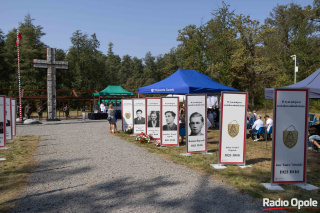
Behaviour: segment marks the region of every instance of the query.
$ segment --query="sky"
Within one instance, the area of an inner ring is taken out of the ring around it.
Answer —
[[[144,58],[149,50],[153,56],[168,53],[172,47],[176,47],[180,43],[176,40],[178,36],[178,31],[191,24],[198,26],[208,21],[213,17],[211,13],[223,5],[221,0],[163,0],[159,1],[149,0],[56,0],[0,0],[0,29],[6,34],[13,29],[18,27],[20,22],[23,22],[27,13],[30,13],[34,25],[43,27],[43,32],[47,34],[40,40],[50,47],[67,50],[72,46],[70,38],[75,31],[78,30],[89,35],[96,33],[97,38],[100,42],[100,46],[99,50],[106,54],[109,42],[114,43],[113,52],[122,57],[127,54],[133,57]],[[224,2],[229,5],[231,10],[235,10],[236,14],[250,15],[252,19],[257,20],[264,24],[265,18],[269,17],[270,13],[277,4],[284,4],[295,3],[304,7],[309,4],[312,5],[313,0],[225,0]]]

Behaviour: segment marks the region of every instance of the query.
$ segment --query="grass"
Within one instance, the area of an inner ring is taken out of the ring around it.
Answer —
[[[35,165],[35,161],[33,155],[35,151],[39,141],[39,136],[26,136],[22,137],[15,137],[13,141],[9,141],[6,143],[6,147],[11,149],[4,150],[0,150],[0,158],[6,158],[6,161],[0,161],[0,212],[9,212],[14,207],[15,201],[19,196],[21,191],[28,183],[27,178],[31,172]]]
[[[246,148],[246,164],[253,166],[250,168],[241,169],[240,167],[232,165],[227,165],[227,169],[220,170],[216,170],[209,164],[218,164],[218,159],[219,149],[218,145],[219,139],[219,129],[208,130],[208,151],[213,153],[212,155],[194,154],[190,157],[181,156],[180,154],[186,152],[186,144],[183,144],[178,147],[173,147],[169,146],[165,148],[157,148],[153,143],[145,144],[141,144],[134,139],[136,138],[123,133],[118,134],[118,136],[126,140],[144,148],[150,152],[164,157],[171,160],[176,163],[184,165],[195,170],[211,176],[236,188],[242,192],[247,193],[256,198],[267,198],[275,200],[279,198],[283,198],[287,200],[294,198],[305,200],[312,198],[314,200],[320,201],[320,190],[307,191],[301,188],[291,184],[279,184],[286,190],[282,191],[267,191],[261,183],[271,183],[271,173],[272,141],[264,141],[254,142],[251,138],[247,139]],[[308,150],[307,157],[307,183],[320,187],[320,166],[320,153],[316,152],[312,150]],[[272,118],[272,111],[268,111],[267,114]],[[297,211],[301,212],[309,212],[305,209]],[[260,114],[264,116],[264,112],[259,112]]]

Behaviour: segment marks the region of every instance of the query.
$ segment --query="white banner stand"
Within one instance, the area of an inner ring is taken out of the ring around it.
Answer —
[[[205,151],[207,152],[201,152],[201,154],[207,154],[211,155],[213,153],[209,152]]]
[[[209,165],[216,169],[226,169],[227,167],[222,164],[211,164]]]
[[[267,183],[262,183],[263,186],[267,189],[271,191],[284,191],[284,189],[277,184]]]
[[[309,191],[314,190],[316,190],[320,188],[315,186],[314,186],[310,184],[304,183],[295,183],[297,184],[293,184],[299,187]]]
[[[179,155],[186,156],[191,156],[193,154],[189,153],[183,153]]]
[[[248,92],[221,92],[221,105],[220,122],[219,149],[219,153],[218,164],[210,164],[213,168],[218,169],[226,169],[226,164],[231,165],[236,165],[242,168],[247,168],[252,166],[246,164],[245,156],[246,150],[246,118],[248,98]]]
[[[307,159],[306,142],[307,144],[307,132],[309,100],[309,89],[288,89],[274,88],[274,127],[272,141],[272,160],[271,179],[271,183],[261,183],[269,190],[284,190],[277,184],[293,184],[307,190],[315,190],[320,188],[306,183],[307,169],[306,163]]]

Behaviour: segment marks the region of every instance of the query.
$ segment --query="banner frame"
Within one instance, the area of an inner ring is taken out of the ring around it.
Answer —
[[[163,124],[162,126],[162,121],[163,119],[160,120],[160,139],[161,137],[160,142],[161,146],[179,146],[179,129],[180,131],[179,124],[179,97],[171,97],[163,96],[165,97],[161,97],[161,112],[163,112],[163,101],[162,99],[164,98],[177,99],[177,104],[178,102],[177,108],[177,112],[176,114],[178,122],[177,123],[177,144],[162,144],[163,140],[162,139],[162,132],[163,132],[162,128]],[[162,116],[161,117],[162,119]]]
[[[208,143],[207,136],[207,103],[207,95],[205,94],[187,94],[186,97],[186,101],[185,105],[186,111],[185,109],[186,121],[186,148],[187,153],[193,154],[191,153],[200,153],[207,152],[207,141]],[[188,144],[189,128],[187,126],[189,122],[189,115],[187,114],[188,110],[188,97],[191,96],[205,96],[205,116],[204,120],[205,126],[204,125],[205,131],[205,150],[199,151],[189,151],[188,148]]]
[[[247,124],[246,122],[248,107],[248,92],[233,92],[223,91],[222,90],[220,99],[221,101],[221,105],[220,120],[219,129],[220,127],[219,134],[219,166],[220,164],[225,165],[225,164],[232,165],[245,165],[246,163],[246,148]],[[223,104],[224,94],[242,94],[246,96],[245,107],[244,131],[243,148],[243,157],[242,162],[221,162],[221,149],[222,143],[221,138],[222,140],[222,133],[223,115]]]
[[[132,115],[133,113],[133,100],[131,99],[121,99],[121,109],[122,123],[122,131],[124,131],[123,124],[123,111],[124,113],[123,108],[123,100],[131,100],[132,102]],[[133,114],[132,117],[132,130],[133,128],[133,122],[134,124],[133,119]]]
[[[12,100],[15,104],[13,105],[15,105],[14,112],[12,112],[12,115],[14,115],[14,118],[12,118],[12,122],[10,123],[12,123],[12,127],[14,130],[14,131],[12,130],[12,136],[16,136],[16,121],[17,115],[16,117],[17,111],[17,99],[15,98],[11,98],[11,106],[12,104]],[[12,105],[11,108],[12,110]],[[14,126],[13,124],[14,122]]]
[[[160,139],[161,141],[161,132],[162,126],[161,128],[161,123],[162,113],[161,115],[162,111],[162,98],[160,97],[150,97],[148,98],[147,96],[146,100],[146,112],[147,114],[148,107],[148,102],[147,100],[150,99],[159,99],[160,101],[160,113],[159,117],[160,131],[160,137],[158,138],[152,138],[157,140]],[[146,121],[146,133],[148,136],[148,129],[147,118]],[[149,115],[146,115],[146,116],[147,117]]]
[[[11,101],[11,97],[7,96],[9,97],[5,97],[9,99],[9,113],[7,113],[11,115],[9,115],[10,117],[10,130],[11,136],[9,139],[5,139],[10,141],[13,140],[12,127],[12,111],[11,113],[12,108]]]
[[[145,102],[145,111],[144,116],[146,121],[146,112],[147,108],[146,103],[146,98],[132,98],[132,102],[133,112],[134,115],[135,111],[134,106],[134,101],[137,100],[144,100]],[[139,135],[142,133],[135,133],[134,130],[134,116],[133,119],[133,135]],[[147,126],[145,121],[145,131],[148,129],[146,129],[146,125]],[[146,133],[144,131],[145,135]]]
[[[271,184],[285,184],[302,183],[306,183],[307,181],[307,177],[306,173],[307,169],[307,146],[306,148],[307,142],[308,115],[309,111],[309,98],[310,92],[308,88],[300,88],[290,89],[278,88],[274,88],[273,99],[273,111],[274,109],[273,118],[273,122],[274,120],[273,127],[272,147],[271,174]],[[276,114],[277,96],[277,91],[305,91],[306,93],[306,97],[305,124],[304,148],[304,165],[303,172],[304,172],[302,181],[274,181],[274,176],[275,156],[275,146],[276,140],[275,142],[276,128]]]
[[[3,127],[4,135],[3,133],[4,137],[3,135],[4,139],[4,145],[2,146],[0,144],[0,148],[1,147],[5,147],[6,143],[6,117],[5,113],[6,107],[6,96],[4,95],[0,95],[0,98],[3,98],[3,102],[4,108],[3,114],[4,118]]]

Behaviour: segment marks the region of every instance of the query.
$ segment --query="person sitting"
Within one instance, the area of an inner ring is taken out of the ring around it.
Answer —
[[[261,119],[261,115],[257,115],[256,120],[253,125],[252,128],[253,129],[248,132],[252,135],[251,136],[252,140],[257,141],[258,141],[260,137],[258,133],[257,135],[257,139],[254,139],[254,134],[256,134],[260,128],[260,127],[264,127],[264,124],[262,120]]]
[[[320,152],[320,143],[319,145],[320,141],[320,136],[318,135],[313,135],[309,137],[309,142],[313,144],[314,148],[319,152]]]
[[[265,127],[267,128],[267,132],[269,132],[270,129],[273,125],[273,120],[267,115],[265,116],[266,122],[266,126]],[[267,136],[267,140],[270,140],[270,132]]]

